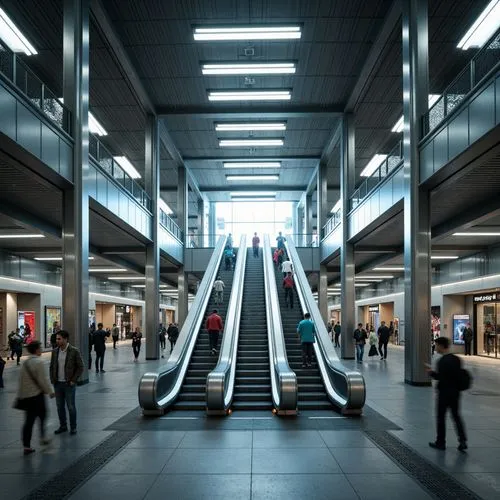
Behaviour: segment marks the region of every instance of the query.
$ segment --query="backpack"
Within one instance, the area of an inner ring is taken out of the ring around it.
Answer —
[[[461,368],[458,383],[458,387],[459,391],[464,391],[469,389],[472,385],[472,377],[469,371],[463,368]]]

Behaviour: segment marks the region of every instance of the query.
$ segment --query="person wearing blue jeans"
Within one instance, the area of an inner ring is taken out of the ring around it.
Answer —
[[[353,336],[355,340],[356,348],[356,357],[358,363],[363,363],[364,349],[368,336],[366,331],[363,327],[362,323],[358,323],[358,328],[354,332]]]
[[[60,429],[68,429],[67,423],[66,406],[68,410],[71,432],[76,431],[77,423],[76,419],[77,415],[75,401],[76,385],[70,385],[65,382],[57,382],[54,386],[57,410],[60,425]]]

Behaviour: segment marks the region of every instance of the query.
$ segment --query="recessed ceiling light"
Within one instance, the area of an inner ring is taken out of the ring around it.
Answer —
[[[378,283],[383,281],[382,279],[368,278],[355,278],[357,282],[363,282]]]
[[[404,266],[385,266],[383,267],[377,267],[373,268],[373,271],[403,271],[405,270]]]
[[[114,156],[113,158],[119,165],[132,179],[136,179],[141,178],[140,174],[128,159],[126,156]]]
[[[195,41],[204,41],[208,40],[212,41],[221,40],[265,40],[288,39],[301,39],[301,26],[243,26],[221,27],[195,27],[193,35]]]
[[[275,100],[291,100],[291,94],[290,90],[279,90],[274,91],[262,90],[248,90],[246,91],[209,91],[208,97],[209,101],[246,101],[248,100],[252,101]]]
[[[400,133],[403,131],[404,125],[404,118],[402,115],[395,124],[391,130],[391,132],[396,133]],[[428,107],[429,109],[438,101],[441,96],[438,94],[429,94],[428,97]]]
[[[487,237],[491,237],[500,236],[500,232],[472,232],[468,233],[464,232],[456,232],[458,233],[453,233],[453,236],[471,237],[482,236]]]
[[[281,162],[277,161],[262,161],[252,162],[223,162],[223,168],[232,168],[236,169],[245,168],[281,168]]]
[[[342,208],[342,204],[340,198],[333,207],[330,213],[332,213],[332,214],[338,211]]]
[[[2,8],[0,8],[0,37],[13,52],[22,52],[29,56],[38,54],[36,50],[23,34],[17,27],[12,20]]]
[[[272,147],[283,146],[284,144],[283,139],[224,139],[219,141],[219,147],[244,147],[249,146]]]
[[[22,239],[43,238],[46,237],[42,234],[0,234],[0,239]]]
[[[145,277],[137,276],[108,276],[107,280],[122,281],[138,281],[147,279]]]
[[[90,111],[88,115],[89,125],[89,129],[91,133],[100,136],[108,136],[107,132],[104,128],[98,121],[95,117]]]
[[[127,269],[123,268],[102,268],[96,267],[98,268],[89,268],[89,272],[97,272],[95,273],[104,272],[108,273],[111,272],[127,272]]]
[[[160,208],[165,214],[170,215],[174,213],[164,200],[160,198],[158,202]]]
[[[367,276],[362,276],[356,277],[359,279],[391,279],[395,277],[392,275],[365,275]]]
[[[464,50],[471,48],[481,48],[496,31],[500,25],[500,0],[491,0],[463,37],[458,43],[457,48]]]
[[[262,181],[266,180],[271,181],[275,181],[279,180],[279,175],[226,175],[226,180],[229,181]]]
[[[438,255],[435,255],[431,256],[432,261],[433,260],[454,260],[459,258],[459,256],[445,255],[442,256]]]
[[[233,63],[229,64],[202,64],[202,74],[207,75],[242,75],[259,74],[294,74],[296,71],[295,63]]]
[[[260,122],[258,123],[215,123],[215,131],[282,131],[286,130],[286,122],[272,123]]]
[[[387,157],[387,155],[385,154],[375,154],[362,171],[360,175],[362,177],[370,177],[377,169]]]
[[[145,288],[146,286],[145,284],[141,284],[137,285],[138,284],[134,285],[131,285],[132,288]]]
[[[371,285],[368,283],[355,283],[355,287],[366,287]]]

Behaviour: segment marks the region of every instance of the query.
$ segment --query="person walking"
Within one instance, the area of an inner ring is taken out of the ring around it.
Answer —
[[[225,285],[219,275],[214,283],[213,288],[215,292],[215,296],[214,301],[216,305],[221,305],[223,302]]]
[[[281,233],[280,231],[276,239],[277,243],[277,249],[279,250],[283,250],[284,252],[286,239],[282,234],[282,231]]]
[[[257,258],[259,257],[259,251],[260,239],[257,234],[257,232],[255,232],[253,237],[252,240],[253,256]]]
[[[179,329],[177,323],[173,323],[169,325],[167,332],[167,333],[170,344],[171,350],[170,348],[170,353],[172,353],[174,347],[177,341],[179,334]]]
[[[96,330],[95,323],[92,323],[89,328],[88,347],[88,370],[91,370],[92,366],[92,348],[94,344],[94,340],[93,335]]]
[[[25,419],[22,431],[22,436],[24,451],[24,455],[28,455],[36,451],[31,446],[31,442],[34,424],[38,417],[40,421],[40,444],[45,445],[51,442],[46,438],[45,425],[45,421],[47,413],[46,409],[45,394],[53,398],[55,394],[46,375],[44,364],[41,358],[42,351],[40,342],[35,340],[28,345],[27,349],[30,356],[22,365],[19,380],[17,398],[25,412]]]
[[[381,321],[381,325],[378,329],[377,334],[379,343],[378,350],[379,348],[380,360],[387,360],[387,350],[388,344],[390,337],[390,330],[386,325],[385,321]]]
[[[293,291],[295,286],[294,280],[291,272],[288,272],[286,276],[283,280],[283,284],[282,285],[284,290],[285,296],[285,304],[287,308],[289,304],[291,309],[293,309],[294,295]]]
[[[463,332],[464,343],[465,349],[465,355],[471,355],[471,346],[473,339],[473,331],[470,323],[467,323],[466,327]]]
[[[286,257],[286,259],[282,262],[281,267],[282,273],[283,271],[283,275],[284,279],[286,277],[288,273],[293,273],[293,265],[291,261],[290,261],[288,257]]]
[[[366,331],[363,327],[362,323],[358,323],[358,327],[354,332],[353,336],[355,340],[357,363],[363,363],[364,349],[368,336]]]
[[[116,345],[119,339],[119,333],[120,333],[119,329],[116,324],[113,324],[111,331],[111,334],[113,342],[113,349],[116,349]]]
[[[57,344],[56,340],[57,334],[60,330],[61,329],[59,323],[56,321],[54,321],[53,324],[52,333],[50,339],[50,344],[52,349],[56,349],[57,348]]]
[[[368,337],[368,343],[370,347],[369,350],[368,355],[371,359],[374,355],[375,357],[379,352],[377,349],[377,344],[379,341],[379,339],[377,335],[374,331],[371,331]]]
[[[142,333],[140,329],[140,327],[136,327],[136,328],[132,336],[132,346],[134,357],[134,362],[138,362],[138,359],[140,352],[142,340]]]
[[[311,367],[312,365],[313,345],[315,342],[315,328],[314,324],[310,318],[310,314],[305,312],[304,316],[304,320],[300,321],[297,327],[297,334],[299,335],[301,342],[303,363],[302,364],[302,368]]]
[[[212,355],[217,354],[217,349],[219,333],[223,330],[223,323],[221,318],[218,314],[218,310],[214,309],[212,313],[208,317],[205,325],[209,335],[210,349]]]
[[[11,332],[9,336],[9,345],[11,352],[11,359],[14,360],[15,355],[17,359],[17,365],[20,365],[20,358],[22,357],[23,347],[23,338],[20,333],[20,329],[18,327],[15,332]]]
[[[459,411],[460,397],[460,385],[462,378],[462,371],[461,361],[459,357],[449,352],[449,339],[445,337],[440,337],[435,340],[437,353],[442,355],[437,364],[437,369],[434,371],[430,365],[426,365],[429,375],[434,379],[438,381],[437,388],[437,436],[435,441],[428,443],[430,447],[442,450],[446,450],[446,415],[448,408],[451,410],[452,417],[454,421],[459,441],[458,450],[463,452],[468,448],[467,443],[467,438],[464,425]]]
[[[340,347],[339,338],[340,338],[341,330],[341,326],[340,322],[337,321],[334,327],[333,326],[334,338],[334,347]]]
[[[59,427],[54,434],[60,434],[68,431],[67,423],[66,406],[68,410],[70,423],[70,434],[74,436],[77,432],[77,414],[75,400],[76,384],[83,371],[84,366],[80,351],[69,343],[69,333],[64,330],[60,330],[57,335],[57,349],[52,351],[50,366],[50,380],[54,387],[59,421]]]
[[[158,331],[160,345],[161,353],[161,357],[164,358],[164,352],[166,348],[166,341],[167,329],[160,323]]]
[[[106,350],[106,339],[110,334],[110,332],[104,331],[102,322],[97,324],[98,328],[93,334],[93,340],[94,348],[96,355],[95,365],[96,369],[96,373],[105,373],[105,370],[103,369],[105,352]]]
[[[6,362],[3,358],[0,352],[0,389],[2,389],[4,388],[3,375],[4,369]]]
[[[232,269],[233,260],[234,254],[232,247],[228,245],[226,245],[226,247],[224,251],[224,256],[225,270],[227,271]]]

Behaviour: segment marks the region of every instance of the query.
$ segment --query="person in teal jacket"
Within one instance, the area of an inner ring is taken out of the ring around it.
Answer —
[[[310,314],[305,312],[304,318],[298,325],[297,332],[300,337],[302,348],[302,353],[303,361],[302,368],[311,367],[312,363],[313,347],[315,340],[315,328],[314,324],[310,318]]]

